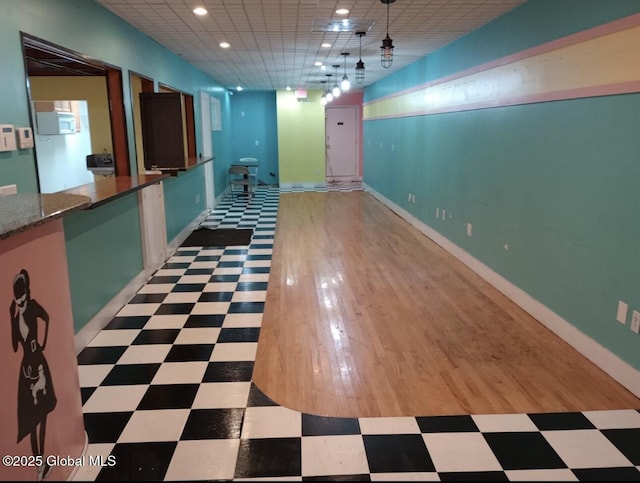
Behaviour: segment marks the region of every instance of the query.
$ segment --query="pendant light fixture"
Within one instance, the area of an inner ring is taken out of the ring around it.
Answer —
[[[395,3],[395,0],[380,0],[382,3],[387,5],[387,33],[385,38],[383,39],[381,47],[381,64],[383,68],[388,68],[392,65],[393,59],[393,51],[394,47],[391,39],[388,32],[389,30],[389,6],[391,3]]]
[[[359,37],[360,44],[359,49],[359,60],[356,64],[355,71],[355,79],[358,84],[363,84],[365,77],[365,68],[364,63],[361,58],[361,42],[362,36],[366,35],[366,32],[362,31],[358,31],[355,35]]]
[[[333,66],[335,70],[335,75],[336,77],[335,82],[333,86],[332,93],[334,98],[338,98],[340,96],[341,92],[340,88],[337,81],[338,77],[338,71],[339,65],[333,65]]]
[[[341,84],[340,86],[342,91],[345,92],[349,91],[350,87],[350,82],[347,75],[346,68],[347,57],[350,53],[343,53],[340,55],[344,56],[344,74],[342,78]]]
[[[326,74],[326,75],[328,79],[327,84],[328,82],[328,90],[326,96],[325,95],[327,103],[331,103],[329,102],[333,101],[334,97],[330,89],[330,79],[332,76],[332,74]]]
[[[325,87],[326,81],[322,80],[324,81],[321,81],[322,87],[322,94],[320,100],[321,105],[325,106],[327,104],[326,93],[326,89]]]

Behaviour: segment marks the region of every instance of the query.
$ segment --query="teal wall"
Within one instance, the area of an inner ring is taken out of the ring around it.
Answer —
[[[167,228],[167,240],[172,241],[185,227],[185,225],[194,220],[205,209],[205,190],[204,177],[202,172],[204,168],[200,167],[185,172],[179,173],[177,177],[164,184],[164,190],[165,212]]]
[[[547,42],[638,12],[640,8],[640,2],[636,0],[531,0],[489,23],[484,27],[473,32],[416,62],[395,72],[364,90],[364,103],[395,92],[450,75]]]
[[[132,174],[137,171],[129,80],[129,70],[194,96],[196,126],[197,152],[202,152],[199,94],[202,90],[220,99],[223,125],[228,128],[212,134],[214,150],[215,195],[219,195],[226,187],[226,169],[232,158],[229,104],[227,90],[203,73],[91,0],[0,0],[0,56],[3,61],[2,72],[3,88],[0,92],[1,122],[25,127],[30,124],[25,72],[21,44],[20,31],[65,48],[97,59],[122,69],[124,97]],[[137,194],[132,194],[92,210],[71,215],[64,221],[75,328],[80,329],[142,270],[142,255]],[[169,242],[204,210],[204,170],[200,167],[164,182],[167,237]],[[33,149],[0,154],[0,185],[17,184],[19,192],[36,192],[38,188]],[[200,194],[200,201],[195,201],[195,194]]]
[[[75,331],[80,329],[126,285],[143,270],[142,252],[136,248],[141,246],[141,236],[137,194],[133,193],[92,209],[72,213],[63,218],[63,222],[65,235]]]
[[[640,310],[640,225],[638,221],[640,166],[639,158],[640,94],[628,94],[364,122],[364,182],[523,290],[636,369],[640,369],[640,337],[629,330],[632,309]],[[640,1],[602,2],[598,0],[532,0],[467,36],[366,89],[365,100],[378,98],[617,18],[640,12]],[[617,301],[626,301],[630,308],[625,326],[616,322]],[[447,219],[436,218],[436,208],[447,210]],[[466,236],[466,222],[474,224],[472,237]],[[415,204],[407,203],[407,193],[416,193]]]
[[[235,158],[233,151],[233,135],[231,109],[230,96],[224,88],[225,96],[221,100],[221,131],[212,131],[213,137],[213,153],[215,158],[213,162],[214,180],[214,195],[218,198],[228,187],[228,176],[227,172],[229,166]]]
[[[245,91],[235,93],[230,98],[232,122],[232,131],[234,135],[233,148],[233,159],[238,159],[244,157],[256,157],[259,162],[259,178],[262,183],[272,185],[278,185],[279,181],[278,168],[278,145],[276,99],[276,91]]]

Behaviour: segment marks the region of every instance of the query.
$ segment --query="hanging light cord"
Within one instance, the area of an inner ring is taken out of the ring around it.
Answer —
[[[387,7],[387,29],[386,27],[387,38],[389,35],[389,8],[390,2],[387,1],[386,3]]]

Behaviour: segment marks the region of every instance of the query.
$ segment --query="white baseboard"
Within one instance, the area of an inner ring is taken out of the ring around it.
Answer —
[[[137,292],[146,282],[157,268],[142,271],[133,279],[114,297],[92,318],[75,334],[74,340],[76,353],[79,354],[98,333],[112,320],[115,315]]]
[[[595,364],[635,395],[640,398],[640,371],[636,369],[588,336],[540,302],[458,246],[429,226],[416,218],[401,207],[374,190],[365,183],[363,188],[417,229],[467,266],[495,288]]]
[[[185,240],[189,236],[193,230],[197,229],[204,220],[208,214],[210,210],[206,210],[202,212],[188,225],[168,244],[168,257],[171,257],[177,249]]]
[[[122,307],[128,303],[131,299],[149,279],[155,271],[159,269],[167,260],[163,260],[158,262],[153,266],[144,269],[137,275],[114,297],[90,320],[75,334],[74,341],[76,354],[79,354],[88,344],[113,318]],[[171,257],[192,231],[198,227],[206,217],[210,210],[206,210],[201,213],[174,238],[167,248],[167,258]]]
[[[312,183],[308,182],[295,182],[293,183],[280,183],[279,186],[280,188],[285,190],[290,189],[309,189],[311,190],[319,188],[325,188],[327,183],[323,182]]]

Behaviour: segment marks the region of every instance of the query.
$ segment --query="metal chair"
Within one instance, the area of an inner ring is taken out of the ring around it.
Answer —
[[[254,185],[249,168],[245,166],[233,165],[228,168],[229,186],[232,195],[239,192],[236,188],[241,188],[240,193],[246,194],[250,197],[252,197],[254,193]]]
[[[258,162],[257,158],[251,157],[244,157],[239,159],[239,165],[245,166],[249,168],[250,174],[250,178],[253,178],[255,189],[259,185],[258,174]]]

